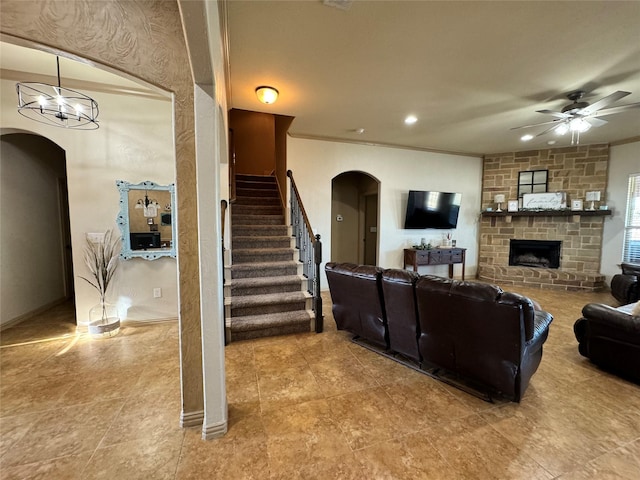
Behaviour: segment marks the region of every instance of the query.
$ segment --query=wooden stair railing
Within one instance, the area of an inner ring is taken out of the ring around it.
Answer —
[[[320,291],[320,265],[322,261],[322,246],[319,234],[314,236],[313,231],[294,180],[292,171],[288,169],[287,174],[290,180],[291,224],[296,243],[296,247],[299,251],[299,260],[303,265],[303,274],[307,279],[307,289],[309,294],[313,296],[313,310],[315,314],[315,332],[320,334],[323,330],[322,301]]]

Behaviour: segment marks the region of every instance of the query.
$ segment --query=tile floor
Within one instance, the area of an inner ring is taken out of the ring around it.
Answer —
[[[74,336],[73,312],[68,304],[2,332],[0,355],[0,479],[382,479],[640,479],[640,387],[599,370],[578,354],[571,328],[585,302],[596,301],[616,305],[609,293],[589,294],[513,289],[536,299],[555,316],[540,367],[521,403],[487,403],[382,357],[350,342],[349,334],[335,331],[328,296],[325,300],[326,332],[238,342],[226,347],[229,431],[223,439],[203,441],[199,430],[178,427],[180,410],[177,324],[171,323],[123,328],[117,337],[101,340]]]

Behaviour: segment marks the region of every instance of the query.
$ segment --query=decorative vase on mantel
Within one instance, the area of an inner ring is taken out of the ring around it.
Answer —
[[[120,328],[120,321],[117,306],[106,301],[106,294],[118,266],[120,247],[120,239],[112,236],[112,230],[107,230],[102,238],[95,239],[87,237],[87,243],[84,256],[85,262],[91,274],[91,278],[80,277],[97,290],[100,297],[100,302],[89,310],[88,331],[94,338],[111,337],[117,334]]]
[[[117,306],[103,300],[89,310],[89,320],[88,331],[90,335],[97,338],[114,336],[119,332],[120,326],[120,321],[118,313]]]

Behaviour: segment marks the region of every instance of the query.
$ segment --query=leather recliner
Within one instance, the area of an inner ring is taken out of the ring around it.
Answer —
[[[496,285],[474,282],[467,282],[432,276],[423,276],[416,282],[416,295],[420,327],[419,348],[423,361],[436,365],[488,386],[518,403],[542,359],[542,345],[546,341],[552,317],[549,313],[536,310],[530,299],[514,293],[504,292]]]
[[[419,363],[421,360],[418,346],[419,326],[417,318],[417,308],[415,298],[415,284],[419,277],[418,273],[397,269],[389,269],[382,272],[382,285],[389,336],[390,349],[401,354]]]
[[[584,306],[582,310],[583,317],[577,320],[574,325],[574,332],[579,344],[579,351],[581,355],[588,358],[595,364],[636,381],[640,381],[640,316],[629,314],[615,308],[605,305],[592,303]]]
[[[622,273],[614,275],[611,282],[611,293],[622,306],[640,300],[640,265],[628,263],[621,263]]]
[[[385,348],[389,347],[386,319],[381,286],[381,279],[382,269],[374,266],[358,265],[350,263],[337,263],[331,262],[326,264],[325,271],[333,303],[332,312],[338,329],[348,331],[373,343]]]

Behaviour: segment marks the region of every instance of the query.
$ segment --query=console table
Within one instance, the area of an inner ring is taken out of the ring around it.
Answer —
[[[462,280],[464,280],[465,274],[465,259],[466,249],[462,248],[444,248],[438,247],[430,249],[404,249],[404,268],[406,269],[407,265],[413,266],[413,271],[417,272],[417,266],[438,265],[449,265],[449,277],[453,279],[453,274],[454,264],[462,264]]]

